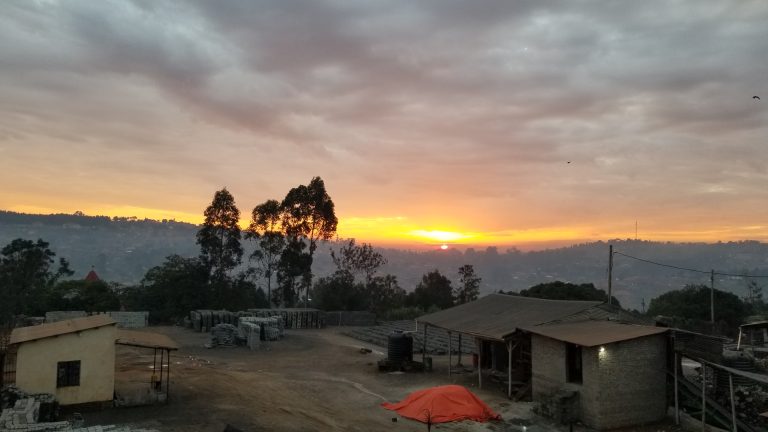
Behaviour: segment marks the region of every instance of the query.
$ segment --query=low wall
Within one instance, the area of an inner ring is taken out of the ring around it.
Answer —
[[[66,320],[85,317],[89,315],[84,311],[50,311],[45,313],[45,323],[51,323]]]
[[[92,313],[87,313],[84,311],[50,311],[45,313],[45,322],[49,323],[94,315],[106,314],[116,321],[118,327],[123,328],[142,328],[148,326],[149,312],[145,311],[112,311]]]
[[[198,332],[209,332],[214,325],[222,323],[237,325],[239,317],[277,317],[282,318],[283,328],[292,329],[325,328],[326,322],[324,312],[316,309],[287,308],[285,309],[250,309],[246,311],[231,312],[224,310],[196,310],[190,311],[189,317],[184,323]]]
[[[325,319],[326,325],[333,326],[372,326],[376,325],[376,314],[366,311],[327,311],[325,314]]]

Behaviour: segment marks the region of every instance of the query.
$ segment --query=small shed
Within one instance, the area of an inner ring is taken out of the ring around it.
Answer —
[[[5,374],[20,388],[29,393],[49,393],[55,395],[61,405],[67,405],[104,402],[112,400],[114,387],[116,322],[106,315],[95,315],[87,317],[34,326],[17,328],[12,331],[9,343],[9,354],[6,359]]]
[[[424,327],[426,345],[426,326],[433,326],[444,329],[450,334],[467,335],[474,338],[478,360],[478,385],[482,387],[483,369],[507,372],[507,396],[512,397],[514,388],[521,394],[526,392],[526,384],[530,379],[530,335],[520,328],[564,320],[574,316],[589,316],[590,310],[596,308],[602,302],[590,301],[553,300],[498,294],[491,294],[474,301],[420,317],[416,320]],[[597,309],[595,313],[603,313]]]
[[[659,421],[665,417],[667,409],[666,389],[667,385],[665,372],[667,363],[667,328],[628,324],[611,321],[585,321],[527,327],[523,329],[531,333],[532,381],[533,400],[543,405],[545,409],[559,413],[567,412],[565,420],[579,420],[597,430],[602,430],[633,426]]]

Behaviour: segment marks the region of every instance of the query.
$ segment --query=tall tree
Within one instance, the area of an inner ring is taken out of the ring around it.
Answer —
[[[464,265],[458,269],[460,280],[460,286],[456,287],[455,290],[454,297],[457,304],[464,304],[476,300],[479,295],[479,291],[480,283],[482,279],[475,274],[474,267],[471,265]]]
[[[705,285],[687,285],[682,289],[667,292],[651,300],[647,314],[651,316],[660,316],[674,317],[705,322],[709,321],[711,317],[711,288]],[[751,311],[749,305],[745,304],[739,297],[731,293],[714,289],[715,318],[717,322],[721,322],[731,329],[735,329]]]
[[[241,233],[238,224],[240,213],[235,204],[233,196],[225,188],[216,192],[211,205],[207,207],[204,213],[206,219],[197,234],[197,242],[201,247],[200,260],[209,269],[213,283],[220,285],[227,282],[229,272],[241,263],[243,253],[243,249],[240,243]]]
[[[304,275],[308,272],[311,264],[310,259],[310,255],[306,253],[307,246],[303,239],[294,237],[287,239],[287,243],[281,254],[277,267],[277,289],[273,290],[271,301],[275,304],[289,307],[296,306]]]
[[[259,263],[261,272],[266,280],[267,288],[267,292],[266,297],[270,306],[272,297],[271,290],[271,284],[272,278],[276,271],[282,252],[285,248],[286,242],[285,236],[281,230],[281,214],[280,203],[275,200],[269,200],[253,208],[251,222],[246,233],[246,237],[257,240],[258,248],[252,253],[251,258]]]
[[[607,301],[608,295],[604,290],[598,289],[591,283],[576,284],[559,281],[555,281],[536,285],[528,289],[521,290],[519,294],[521,296],[548,299],[563,300]],[[612,296],[612,304],[616,305],[620,307],[620,304],[616,298]]]
[[[72,275],[67,260],[60,258],[58,268],[54,271],[53,267],[55,253],[49,249],[49,244],[41,239],[34,242],[30,240],[16,239],[0,250],[0,306],[0,324],[9,323],[16,314],[39,314],[45,312],[45,301],[47,293],[60,277]]]
[[[388,311],[402,306],[406,297],[406,292],[398,284],[396,277],[390,274],[383,276],[376,276],[369,279],[364,287],[365,298],[368,304],[368,310],[375,313],[379,316],[383,316]]]
[[[422,276],[422,280],[413,292],[409,295],[411,304],[420,307],[424,310],[428,310],[430,307],[435,306],[441,309],[447,308],[453,306],[453,291],[451,285],[451,281],[437,270],[435,270]]]
[[[212,302],[211,287],[208,283],[209,269],[199,258],[185,258],[178,255],[167,256],[163,264],[149,269],[141,282],[141,286],[134,290],[140,306],[147,309],[154,320],[169,321],[183,316],[191,310],[208,306]]]
[[[302,286],[307,297],[312,283],[311,267],[314,253],[320,240],[330,240],[336,232],[338,223],[333,201],[327,192],[323,180],[319,177],[314,177],[308,185],[301,185],[290,190],[281,204],[282,217],[282,227],[287,236],[294,239],[305,238],[308,244],[307,252],[309,265],[302,276]]]
[[[338,252],[331,248],[331,258],[339,271],[347,271],[353,273],[360,273],[364,276],[366,284],[370,282],[380,267],[387,262],[386,258],[380,253],[374,250],[371,244],[363,243],[357,246],[354,238],[347,240],[347,243],[339,248]]]

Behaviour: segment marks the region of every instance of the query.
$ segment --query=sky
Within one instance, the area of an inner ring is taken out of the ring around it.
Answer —
[[[491,245],[533,248],[592,240],[636,237],[665,241],[768,240],[768,6],[765,1],[655,0],[632,2],[597,1],[317,0],[267,1],[93,1],[5,0],[0,25],[0,209],[34,213],[71,213],[175,219],[199,223],[215,191],[227,186],[246,220],[254,206],[268,199],[282,199],[290,189],[319,175],[336,205],[341,237],[400,247]]]

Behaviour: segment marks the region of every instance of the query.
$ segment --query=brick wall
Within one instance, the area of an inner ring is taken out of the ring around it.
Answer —
[[[531,351],[532,359],[532,393],[534,402],[548,402],[554,395],[573,390],[578,391],[578,401],[575,408],[581,421],[591,427],[600,430],[631,426],[654,422],[662,419],[666,412],[666,379],[665,375],[666,343],[665,335],[657,335],[606,345],[604,352],[600,353],[600,347],[584,347],[582,351],[583,381],[582,385],[566,382],[565,343],[533,334]]]
[[[666,337],[662,335],[655,335],[607,345],[604,352],[600,353],[599,346],[583,351],[583,362],[585,366],[584,387],[581,403],[586,422],[596,429],[610,429],[654,422],[663,419],[666,413]],[[590,376],[599,376],[599,381],[593,378],[588,381],[586,366],[589,361]]]
[[[562,389],[566,383],[565,355],[566,357],[565,344],[556,340],[537,335],[532,335],[531,355],[532,369],[532,395],[534,401],[543,397],[547,397]]]

